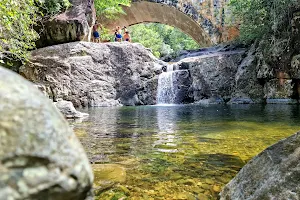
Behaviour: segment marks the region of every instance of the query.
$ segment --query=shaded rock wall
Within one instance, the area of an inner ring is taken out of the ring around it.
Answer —
[[[72,7],[65,12],[57,15],[55,17],[51,18],[46,21],[42,22],[35,28],[38,32],[41,38],[36,42],[36,46],[39,48],[52,45],[70,42],[83,40],[84,41],[89,41],[91,33],[91,28],[94,23],[96,18],[96,14],[94,6],[94,0],[70,0]]]
[[[226,101],[230,99],[232,94],[234,90],[235,80],[234,78],[238,68],[238,66],[242,59],[243,51],[239,51],[235,52],[227,52],[213,53],[213,54],[184,59],[177,64],[182,68],[188,68],[190,72],[192,79],[192,85],[190,89],[193,98],[195,102],[205,99],[215,98],[216,99],[222,99]]]
[[[76,107],[83,106],[110,106],[133,105],[148,105],[156,103],[157,78],[156,75],[159,74],[164,63],[158,60],[147,50],[139,44],[123,43],[110,43],[102,44],[83,42],[70,43],[43,48],[32,52],[30,62],[26,65],[20,68],[20,73],[29,80],[43,87],[46,92],[53,101],[60,99],[71,101]]]
[[[0,200],[13,199],[42,199],[73,200],[81,200],[85,199],[89,196],[93,181],[92,171],[85,153],[79,141],[60,112],[54,106],[51,101],[44,96],[36,87],[18,75],[6,69],[0,67],[0,149]]]

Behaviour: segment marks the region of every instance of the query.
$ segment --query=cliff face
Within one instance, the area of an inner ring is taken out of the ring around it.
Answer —
[[[121,43],[110,43],[102,44],[83,42],[76,42],[48,47],[33,51],[30,62],[26,65],[20,68],[20,72],[24,77],[38,85],[40,89],[45,91],[51,99],[55,101],[62,99],[72,101],[75,107],[84,106],[110,106],[133,105],[146,105],[155,104],[156,100],[157,79],[156,75],[160,73],[164,63],[158,60],[147,50],[139,44]]]

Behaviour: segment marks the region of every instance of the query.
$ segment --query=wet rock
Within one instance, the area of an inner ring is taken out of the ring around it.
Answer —
[[[300,55],[297,55],[293,57],[291,63],[291,78],[298,79],[300,79]]]
[[[190,74],[188,70],[177,70],[175,71],[165,72],[160,75],[158,85],[159,89],[157,92],[157,98],[158,96],[157,102],[161,104],[170,103],[175,104],[186,103],[191,101],[190,97],[189,96],[189,89],[192,83],[192,80]]]
[[[217,52],[206,55],[191,58],[187,58],[181,61],[178,65],[182,66],[183,62],[186,69],[186,65],[188,65],[193,82],[190,90],[195,101],[200,101],[204,99],[208,99],[213,98],[218,99],[222,99],[226,102],[230,98],[234,88],[235,82],[234,78],[237,71],[239,62],[241,62],[242,56],[245,51],[241,51],[231,52],[223,52],[219,53]]]
[[[221,191],[221,187],[218,185],[213,185],[213,189],[212,187],[213,192],[219,193]]]
[[[256,49],[256,44],[253,44],[247,53],[247,56],[243,59],[242,63],[238,66],[237,72],[235,75],[235,86],[234,91],[232,95],[232,97],[229,103],[234,104],[243,104],[258,103],[262,103],[264,98],[263,87],[259,82],[259,81],[257,77],[256,69],[257,59],[255,55]]]
[[[221,98],[212,98],[214,97],[207,99],[203,99],[195,102],[195,104],[201,104],[205,105],[212,104],[223,104],[225,103],[223,99]]]
[[[62,115],[54,106],[51,101],[47,98],[32,84],[10,71],[0,68],[0,141],[0,199],[46,199],[69,200],[84,200],[89,194],[92,186],[93,178],[92,172],[85,153],[80,143]]]
[[[61,99],[72,102],[75,107],[85,106],[102,107],[127,105],[156,104],[156,98],[157,76],[161,71],[163,65],[166,65],[161,61],[157,60],[152,54],[139,44],[123,43],[108,43],[102,44],[83,42],[76,42],[48,47],[32,51],[31,62],[20,68],[20,73],[26,78],[37,84],[44,86],[50,98],[54,100]]]
[[[199,194],[197,195],[198,199],[203,200],[209,200],[209,198],[204,194]]]
[[[265,98],[270,99],[291,99],[291,98],[293,94],[293,85],[292,80],[286,79],[271,79],[273,80],[269,80],[264,86],[264,90]]]
[[[254,101],[250,98],[237,97],[233,97],[233,99],[232,97],[228,103],[229,104],[251,104],[258,103]],[[234,95],[236,95],[235,93]]]
[[[82,118],[90,116],[88,115],[90,114],[80,112],[75,109],[72,102],[68,101],[60,100],[62,101],[54,102],[54,104],[61,112],[66,118]]]
[[[300,133],[296,133],[296,134],[286,139],[282,140],[276,144],[271,146],[255,157],[245,166],[241,170],[235,178],[228,184],[225,187],[221,193],[221,200],[234,199],[243,199],[247,200],[254,199],[293,199],[298,200],[300,192],[299,183],[300,165],[299,161],[300,157]]]

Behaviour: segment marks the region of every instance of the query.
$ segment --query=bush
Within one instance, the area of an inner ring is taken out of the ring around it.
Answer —
[[[23,62],[27,60],[28,56],[28,50],[31,50],[35,48],[35,42],[39,37],[38,33],[33,29],[34,25],[45,16],[53,15],[65,9],[70,5],[69,1],[65,0],[49,0],[45,1],[25,0],[1,0],[0,9],[0,62],[2,63],[6,62],[6,64],[11,65],[15,61],[19,61]]]

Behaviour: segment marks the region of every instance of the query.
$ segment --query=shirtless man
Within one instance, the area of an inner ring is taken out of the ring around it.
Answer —
[[[102,25],[96,21],[94,26],[93,27],[93,42],[100,43],[100,35],[98,31],[99,28],[99,26],[102,31]]]
[[[131,37],[128,30],[126,30],[124,35],[123,36],[124,40],[126,41],[131,42]]]

